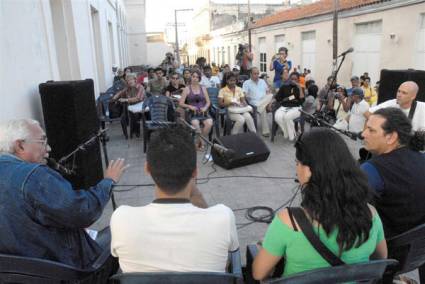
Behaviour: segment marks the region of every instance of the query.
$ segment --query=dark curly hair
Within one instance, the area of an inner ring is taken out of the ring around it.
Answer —
[[[325,128],[313,128],[310,132],[302,134],[295,144],[296,150],[296,158],[301,164],[309,167],[311,171],[311,178],[303,187],[301,205],[308,213],[312,219],[317,221],[323,228],[328,236],[333,230],[338,229],[337,241],[339,248],[339,254],[354,247],[358,247],[368,239],[370,230],[372,226],[372,214],[367,203],[371,196],[371,192],[368,186],[367,178],[361,170],[351,154],[345,142],[337,133]]]
[[[425,142],[425,134],[423,130],[419,131],[413,132],[411,122],[405,114],[398,108],[388,107],[376,111],[371,115],[376,115],[380,116],[386,120],[381,126],[386,134],[394,132],[397,132],[400,145],[409,147],[412,150],[416,151],[420,151],[424,150]]]

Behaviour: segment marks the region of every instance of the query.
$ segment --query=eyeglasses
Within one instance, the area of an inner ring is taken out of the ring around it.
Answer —
[[[31,143],[38,143],[42,144],[43,147],[46,147],[48,144],[48,140],[47,138],[45,139],[29,139],[23,140],[24,142]]]
[[[176,80],[180,78],[177,77],[171,77],[171,79]]]

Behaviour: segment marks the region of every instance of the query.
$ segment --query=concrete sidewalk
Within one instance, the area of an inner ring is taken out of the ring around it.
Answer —
[[[198,187],[209,205],[223,204],[233,209],[235,213],[242,258],[242,263],[245,264],[246,246],[263,238],[268,225],[264,223],[254,223],[247,225],[250,221],[245,216],[247,208],[255,206],[265,206],[275,209],[288,206],[288,202],[292,199],[297,191],[298,185],[295,181],[296,176],[295,159],[295,149],[292,142],[284,139],[282,135],[278,134],[272,144],[269,138],[264,139],[271,152],[269,159],[264,162],[230,170],[226,170],[209,162],[203,163],[205,153],[198,151]],[[152,179],[144,173],[145,154],[143,152],[143,138],[125,140],[118,122],[107,126],[110,139],[107,145],[109,159],[124,158],[131,166],[121,178],[120,185],[134,185],[125,187],[119,186],[114,187],[114,194],[117,205],[143,206],[150,203],[154,198],[154,188]],[[98,230],[108,226],[113,211],[111,201],[106,207],[102,216],[91,228]],[[354,157],[358,159],[358,151],[362,146],[361,141],[354,141],[346,137],[343,137]],[[299,190],[292,202],[292,206],[298,206],[300,201]],[[408,275],[418,281],[417,271]],[[265,214],[261,210],[258,214]]]

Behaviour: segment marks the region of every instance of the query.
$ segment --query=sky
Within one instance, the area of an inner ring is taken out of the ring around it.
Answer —
[[[167,28],[168,35],[174,39],[174,27],[170,25],[174,24],[174,9],[196,9],[203,4],[208,3],[208,0],[146,0],[146,32],[165,32]],[[193,15],[192,11],[186,12],[178,12],[178,22],[187,26],[179,26],[179,37],[183,38],[187,32],[188,23],[189,23]],[[251,0],[251,3],[263,3],[278,4],[284,2],[281,0]],[[212,2],[221,3],[238,3],[243,4],[249,2],[246,0],[215,0]]]

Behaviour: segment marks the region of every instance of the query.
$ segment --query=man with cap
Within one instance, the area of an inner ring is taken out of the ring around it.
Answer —
[[[338,123],[334,125],[334,127],[356,133],[363,131],[366,120],[365,114],[369,109],[369,105],[364,99],[364,94],[362,88],[358,87],[357,88],[353,88],[351,96],[352,106],[349,113],[345,119],[348,124],[342,123]]]
[[[352,87],[347,89],[347,92],[348,96],[351,96],[352,92],[354,88],[360,87],[360,80],[358,76],[352,76],[350,80]]]

